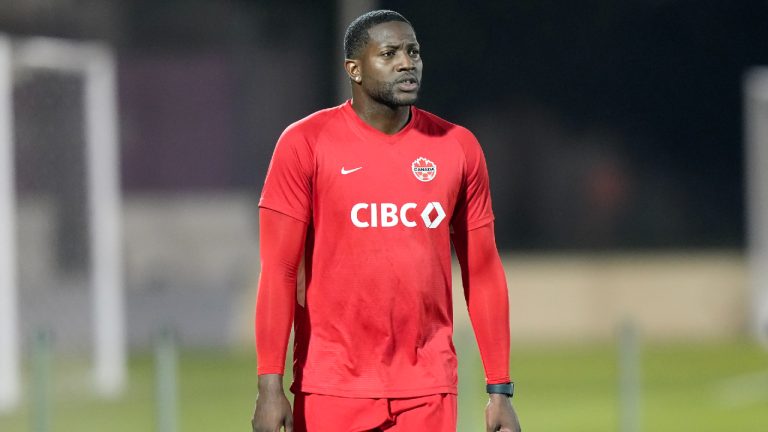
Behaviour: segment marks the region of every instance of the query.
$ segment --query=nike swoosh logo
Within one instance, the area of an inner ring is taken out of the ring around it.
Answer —
[[[362,169],[362,167],[352,168],[354,169],[346,170],[343,166],[341,169],[341,174],[344,175],[352,173],[361,169]]]

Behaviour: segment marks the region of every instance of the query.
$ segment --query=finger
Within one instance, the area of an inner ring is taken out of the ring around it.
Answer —
[[[292,416],[288,416],[285,421],[285,432],[293,432],[294,430],[293,425],[293,421]]]

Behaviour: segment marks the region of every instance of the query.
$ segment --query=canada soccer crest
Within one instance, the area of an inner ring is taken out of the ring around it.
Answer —
[[[427,182],[435,179],[437,167],[435,163],[423,157],[418,157],[412,164],[412,171],[417,179],[423,182]]]

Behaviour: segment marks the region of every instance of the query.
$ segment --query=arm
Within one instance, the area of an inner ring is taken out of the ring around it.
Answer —
[[[487,384],[509,383],[509,353],[510,341],[508,294],[504,270],[495,243],[493,221],[480,227],[470,230],[456,230],[452,238],[460,265],[465,298],[485,370]],[[504,395],[492,394],[486,409],[486,421],[487,431],[503,431],[516,432],[520,430],[519,422],[508,397]]]
[[[492,222],[473,230],[465,231],[456,231],[453,235],[453,241],[460,267],[465,298],[485,370],[487,384],[509,383],[509,354],[510,342],[508,294],[505,276],[499,255],[496,249]]]
[[[307,231],[307,224],[291,217],[263,207],[260,211],[260,244],[261,270],[258,289],[255,324],[259,382],[259,394],[252,421],[253,432],[265,431],[274,432],[284,425],[286,432],[293,431],[291,408],[283,390],[282,379],[289,336],[294,313],[297,273],[300,263]]]

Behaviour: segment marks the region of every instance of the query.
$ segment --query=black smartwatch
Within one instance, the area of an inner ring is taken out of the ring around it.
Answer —
[[[508,396],[508,397],[512,397],[514,392],[514,382],[499,384],[486,384],[486,392],[490,394],[504,394]]]

